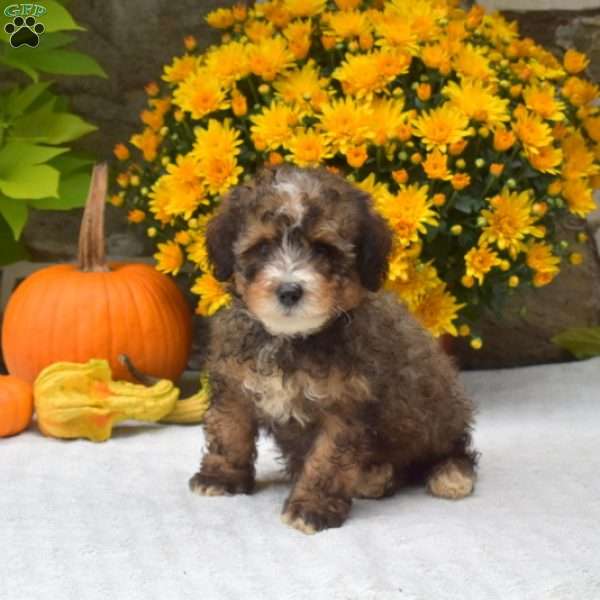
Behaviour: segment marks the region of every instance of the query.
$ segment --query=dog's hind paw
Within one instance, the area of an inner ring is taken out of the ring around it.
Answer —
[[[427,489],[432,495],[443,498],[456,500],[463,498],[473,493],[475,476],[471,466],[462,464],[450,459],[437,467],[428,478],[427,485]]]

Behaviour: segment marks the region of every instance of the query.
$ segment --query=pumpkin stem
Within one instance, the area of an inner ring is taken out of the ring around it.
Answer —
[[[144,385],[151,386],[155,384],[160,381],[160,379],[143,373],[136,368],[131,360],[128,356],[124,354],[118,355],[118,359],[121,364],[126,367],[132,377],[133,377],[139,381]]]
[[[94,166],[90,186],[80,229],[78,253],[78,265],[80,270],[86,272],[105,272],[110,270],[107,264],[105,256],[104,227],[105,200],[107,191],[108,170],[106,162]]]

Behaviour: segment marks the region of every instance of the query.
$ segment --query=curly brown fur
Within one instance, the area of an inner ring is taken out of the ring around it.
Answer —
[[[401,483],[417,478],[426,482],[430,493],[447,498],[459,498],[472,492],[476,454],[469,443],[474,409],[460,387],[454,365],[435,340],[415,321],[395,296],[377,292],[386,275],[391,236],[383,220],[373,212],[368,195],[331,173],[286,167],[264,173],[252,183],[233,190],[208,228],[207,247],[218,278],[228,281],[235,300],[213,318],[209,366],[214,388],[212,405],[207,414],[205,428],[208,445],[199,473],[190,481],[191,488],[203,494],[251,492],[254,481],[255,440],[259,426],[272,433],[280,448],[294,486],[283,508],[283,521],[306,533],[341,525],[348,515],[353,497],[377,498],[393,493]],[[290,285],[302,287],[300,298],[281,295]]]

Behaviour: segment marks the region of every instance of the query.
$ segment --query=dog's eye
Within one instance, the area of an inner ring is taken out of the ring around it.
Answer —
[[[315,241],[312,245],[313,252],[317,255],[322,257],[331,258],[338,254],[338,250],[336,247],[329,243],[321,241]]]
[[[267,239],[263,239],[258,242],[251,247],[248,252],[261,257],[266,258],[269,254],[271,250],[272,245],[271,241]]]

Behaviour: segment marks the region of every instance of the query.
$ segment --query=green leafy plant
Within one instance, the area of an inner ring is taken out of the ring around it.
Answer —
[[[14,49],[9,42],[10,36],[0,27],[0,79],[6,79],[5,71],[15,82],[0,90],[0,265],[17,260],[25,255],[20,239],[30,208],[54,210],[66,210],[83,205],[89,185],[93,160],[71,150],[69,143],[97,128],[69,111],[67,99],[50,92],[52,82],[42,80],[42,75],[90,75],[106,77],[105,72],[93,58],[69,48],[75,37],[71,32],[83,29],[73,19],[65,7],[55,0],[46,0],[42,3],[47,12],[41,17],[45,30],[36,48],[24,45]],[[17,84],[18,72],[25,74],[32,82],[27,85]],[[3,17],[6,2],[0,2],[0,13]]]
[[[590,327],[586,328],[572,328],[565,331],[552,338],[553,343],[568,351],[578,359],[585,359],[600,355],[600,327]]]

